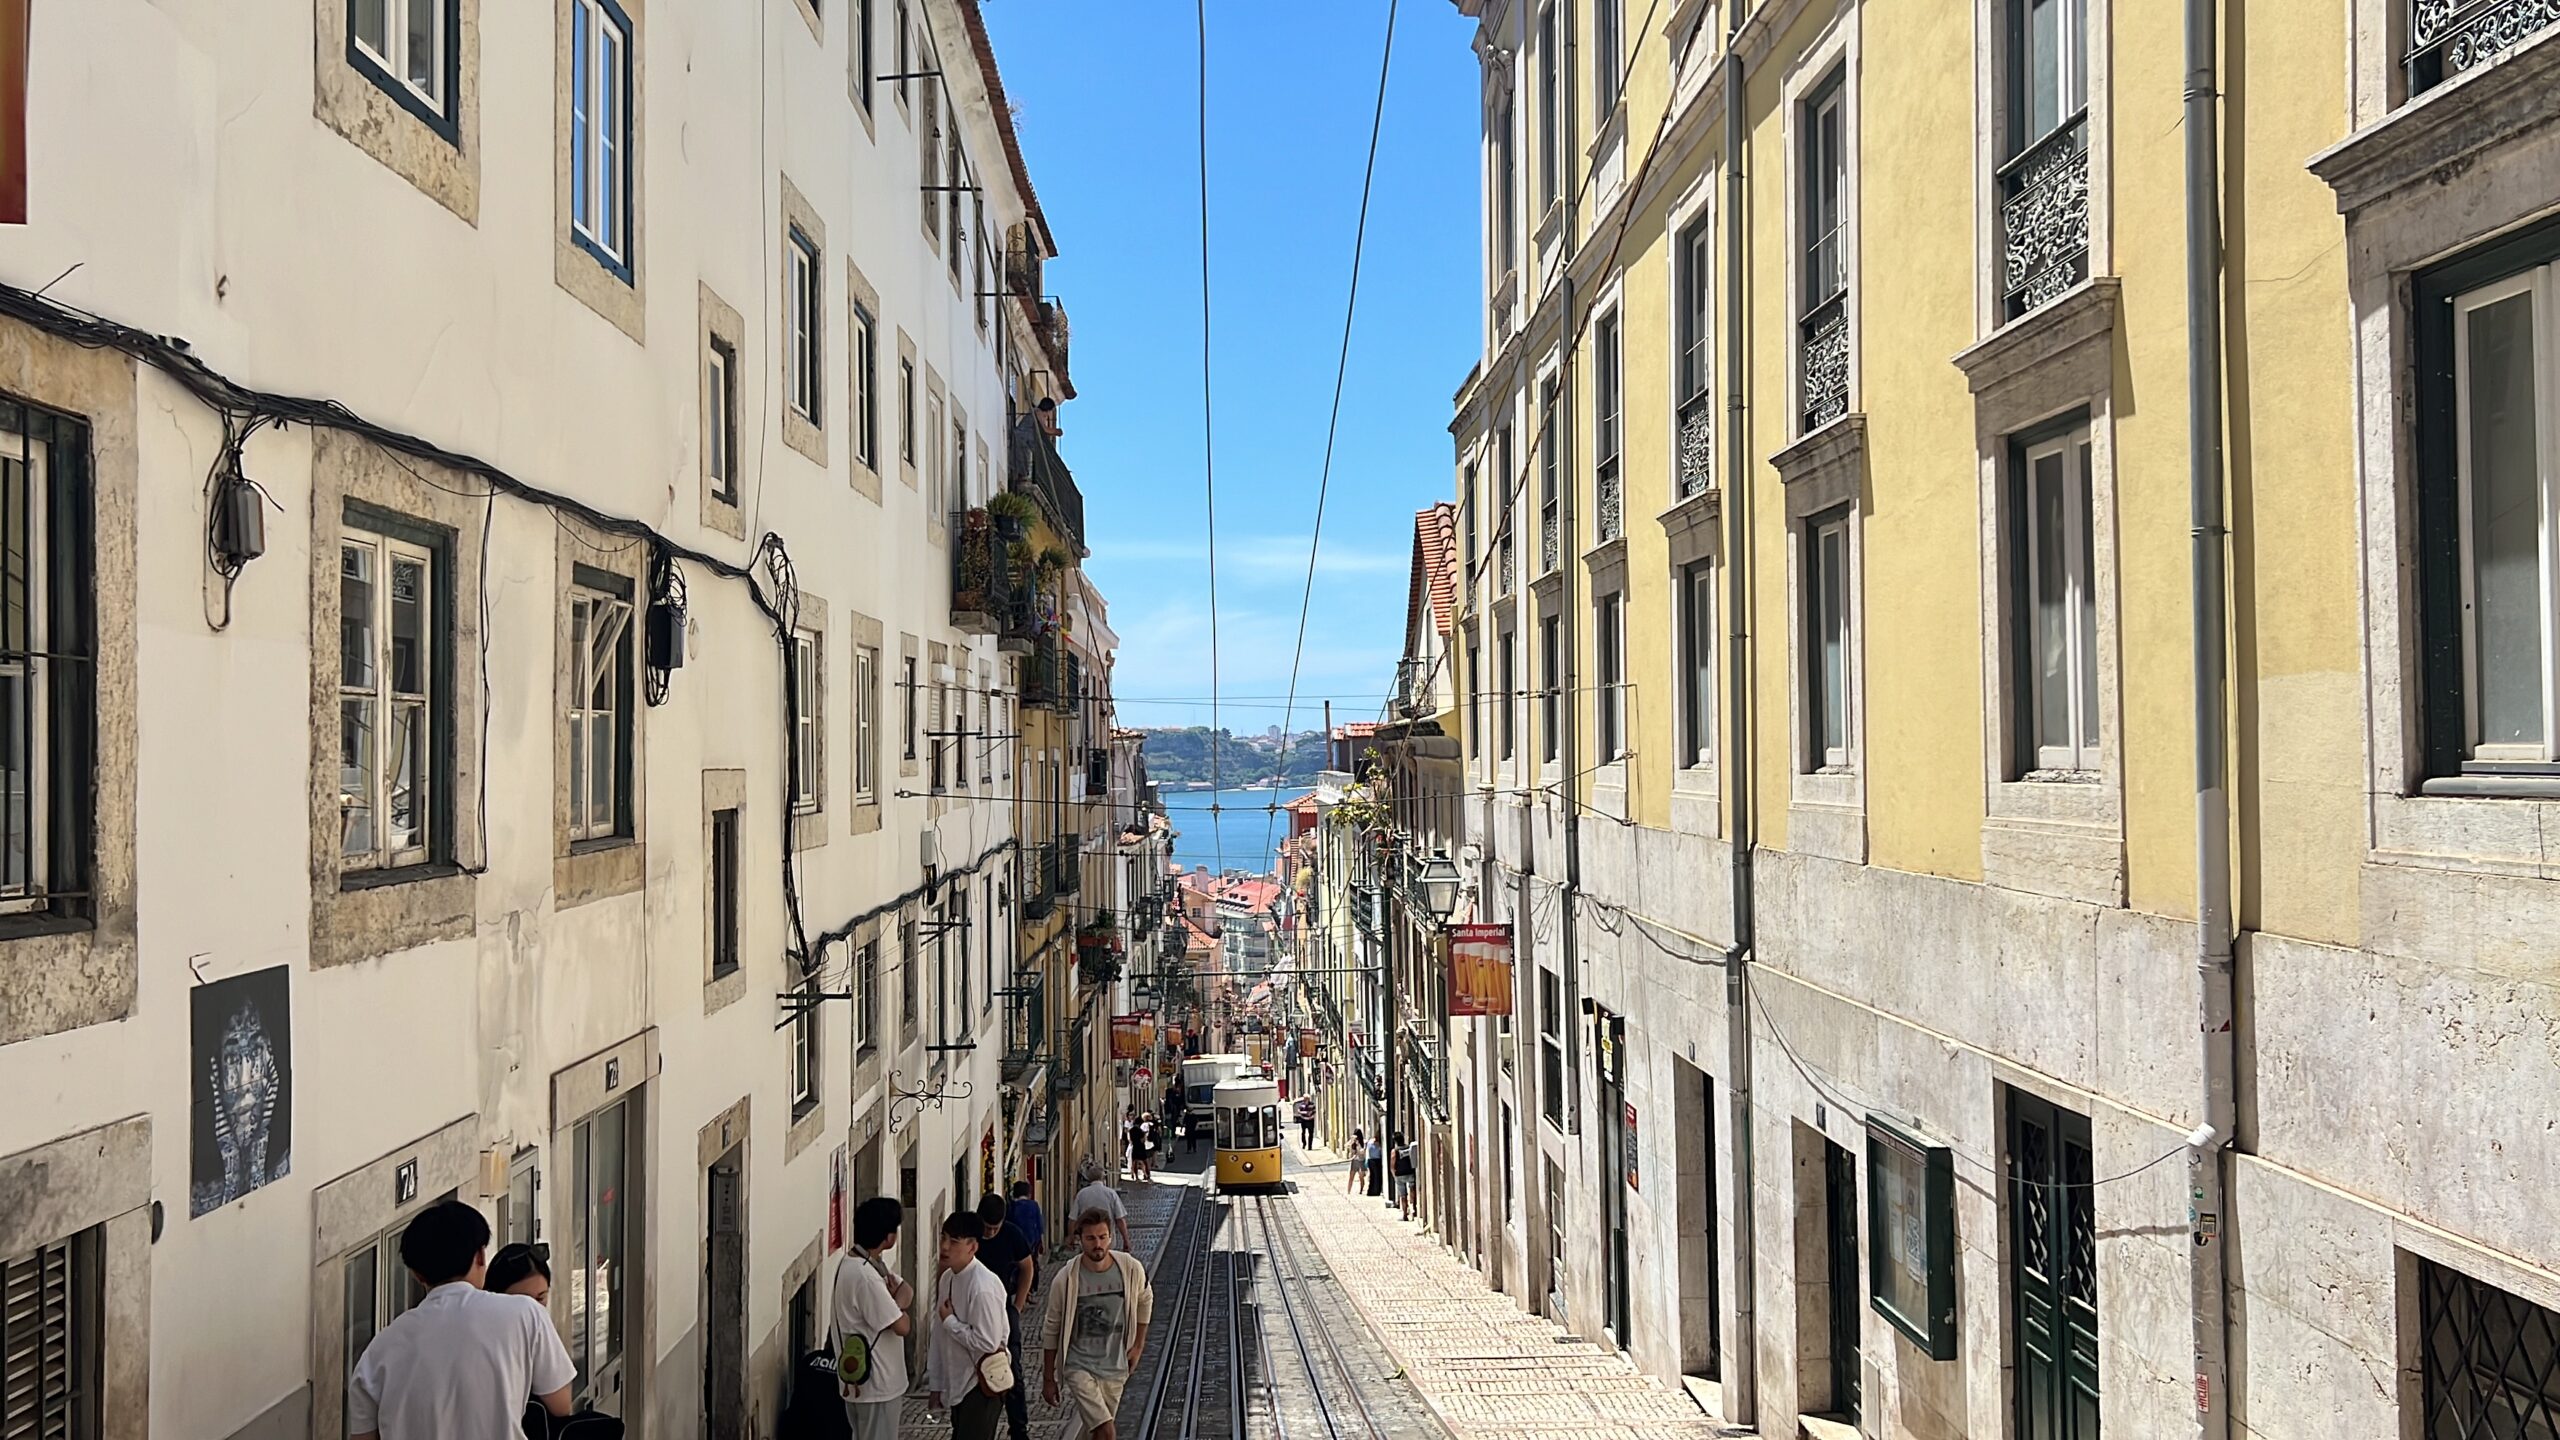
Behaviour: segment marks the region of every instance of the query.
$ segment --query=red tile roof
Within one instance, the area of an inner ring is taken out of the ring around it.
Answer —
[[[1415,514],[1415,579],[1418,584],[1427,582],[1435,630],[1446,635],[1452,630],[1459,575],[1455,541],[1455,506],[1443,501]]]

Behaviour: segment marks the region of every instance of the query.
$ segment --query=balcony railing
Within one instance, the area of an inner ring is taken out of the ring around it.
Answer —
[[[1040,1060],[1047,1031],[1044,976],[1034,970],[1016,975],[1016,985],[1007,994],[1006,1038],[1002,1062],[1005,1079],[1015,1079]]]
[[[1553,572],[1558,566],[1560,558],[1560,511],[1556,502],[1550,499],[1542,507],[1540,561],[1541,575]]]
[[[1505,532],[1500,542],[1498,563],[1499,577],[1499,594],[1510,594],[1516,589],[1515,558],[1515,545],[1506,520]]]
[[[1679,410],[1677,440],[1677,493],[1680,498],[1687,499],[1704,493],[1712,486],[1712,406],[1708,391],[1702,390],[1683,402]]]
[[[1037,708],[1055,708],[1063,693],[1063,670],[1060,645],[1053,637],[1037,641],[1022,665],[1021,699],[1025,705]]]
[[[953,546],[952,614],[955,627],[974,634],[994,634],[1007,625],[1015,607],[1015,581],[1009,547],[982,511],[970,511],[961,520],[958,543]]]
[[[1106,793],[1110,784],[1110,751],[1105,746],[1089,748],[1086,766],[1086,782],[1089,795],[1099,796]]]
[[[1052,842],[1052,874],[1054,891],[1061,896],[1078,894],[1081,887],[1081,856],[1078,835],[1062,834]]]
[[[1800,371],[1803,431],[1809,433],[1845,415],[1848,407],[1848,351],[1847,292],[1845,288],[1809,312],[1801,322]]]
[[[2086,278],[2089,254],[2087,119],[2085,111],[2035,142],[2000,169],[2004,318],[2016,318],[2043,306]]]
[[[1596,539],[1604,544],[1620,539],[1623,534],[1623,483],[1621,462],[1613,457],[1601,464],[1595,483],[1597,503]]]
[[[1055,438],[1036,424],[1017,423],[1012,427],[1009,445],[1009,483],[1012,489],[1031,496],[1042,505],[1052,523],[1072,545],[1083,546],[1083,500],[1071,473],[1057,452]]]
[[[2488,62],[2547,29],[2560,25],[2560,4],[2552,0],[2411,0],[2411,47],[2407,62],[2410,93],[2413,97]]]

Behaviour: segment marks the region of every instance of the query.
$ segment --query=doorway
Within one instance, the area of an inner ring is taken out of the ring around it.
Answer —
[[[2014,1345],[2018,1440],[2097,1440],[2100,1428],[2092,1149],[2088,1118],[2013,1088],[2008,1093],[2010,1280],[2016,1317]]]
[[[1704,1071],[1675,1058],[1673,1063],[1678,1085],[1675,1102],[1678,1109],[1676,1207],[1680,1349],[1683,1375],[1710,1381],[1720,1380],[1719,1208],[1717,1190],[1717,1136],[1714,1082]]]
[[[745,1330],[746,1260],[742,1146],[732,1146],[705,1171],[705,1359],[703,1375],[704,1435],[711,1440],[741,1440],[747,1433]]]
[[[1794,1251],[1798,1411],[1855,1425],[1860,1411],[1862,1294],[1854,1155],[1815,1128],[1799,1121],[1793,1128],[1792,1169],[1797,1210]]]
[[[1630,1281],[1627,1244],[1629,1141],[1625,1119],[1628,1109],[1624,1084],[1625,1020],[1603,1009],[1597,1020],[1596,1066],[1598,1083],[1596,1119],[1603,1170],[1599,1186],[1603,1205],[1604,1289],[1604,1330],[1620,1349],[1630,1345]]]
[[[1830,1413],[1853,1425],[1859,1420],[1861,1391],[1860,1354],[1862,1322],[1861,1286],[1858,1249],[1857,1188],[1854,1158],[1847,1149],[1826,1139],[1824,1143],[1824,1201],[1829,1315],[1831,1396]]]

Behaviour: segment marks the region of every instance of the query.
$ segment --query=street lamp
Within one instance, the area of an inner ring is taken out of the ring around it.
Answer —
[[[1461,877],[1457,868],[1444,851],[1436,851],[1420,864],[1415,881],[1425,905],[1435,921],[1445,924],[1455,907]]]

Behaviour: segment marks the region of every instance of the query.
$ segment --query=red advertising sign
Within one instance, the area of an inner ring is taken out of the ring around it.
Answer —
[[[1319,1032],[1311,1027],[1301,1029],[1299,1037],[1299,1055],[1304,1058],[1315,1058],[1319,1055],[1320,1039]]]
[[[1141,1058],[1144,1049],[1140,1015],[1113,1016],[1111,1023],[1112,1055],[1115,1060],[1135,1060]]]
[[[1447,933],[1449,976],[1449,1012],[1452,1017],[1508,1016],[1513,1012],[1512,990],[1513,942],[1511,927],[1506,924],[1462,924],[1451,926]]]

